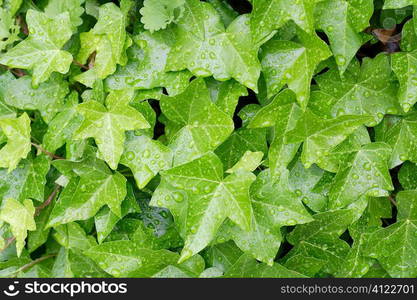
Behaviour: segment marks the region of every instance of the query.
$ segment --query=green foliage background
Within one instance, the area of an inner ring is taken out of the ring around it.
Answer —
[[[206,0],[0,0],[0,277],[417,277],[417,130],[417,42],[417,0]]]

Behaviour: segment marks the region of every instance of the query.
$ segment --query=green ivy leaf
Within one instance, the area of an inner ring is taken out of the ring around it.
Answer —
[[[149,30],[152,32],[157,31],[161,29],[165,29],[169,24],[176,21],[181,18],[184,8],[185,0],[161,0],[145,0],[143,8],[141,8],[140,12],[142,16],[141,20],[144,25],[145,29]]]
[[[357,128],[371,120],[371,117],[367,116],[352,116],[348,115],[328,120],[322,119],[308,109],[303,116],[299,120],[295,126],[294,129],[286,133],[284,140],[286,144],[291,144],[303,142],[303,150],[301,158],[304,165],[308,168],[314,163],[318,162],[319,163],[323,154],[326,154],[346,139],[348,135],[354,132]]]
[[[337,70],[333,69],[326,73],[315,78],[321,90],[313,92],[311,103],[312,110],[324,116],[333,117],[345,115],[368,115],[373,116],[373,120],[368,122],[367,125],[374,126],[381,121],[385,114],[392,114],[401,111],[396,96],[397,89],[395,84],[391,82],[391,69],[387,55],[380,55],[373,59],[365,59],[360,67],[358,60],[352,62],[342,77],[337,74]]]
[[[186,260],[206,247],[214,237],[224,220],[228,218],[241,227],[248,230],[251,226],[252,211],[249,196],[249,188],[255,177],[252,173],[241,171],[223,178],[223,166],[218,156],[209,153],[196,160],[161,173],[163,179],[152,197],[151,205],[168,208],[174,216],[182,235],[185,239],[185,244],[180,261]]]
[[[374,12],[374,5],[372,0],[326,0],[318,3],[315,13],[315,17],[316,27],[324,31],[329,39],[333,54],[341,74],[343,74],[359,49],[366,39],[361,32],[369,26],[369,22]]]
[[[180,129],[172,138],[169,145],[173,152],[174,158],[173,164],[178,165],[192,160],[209,151],[216,149],[233,131],[233,122],[231,118],[223,112],[211,101],[209,92],[204,80],[199,79],[192,82],[183,94],[172,97],[163,96],[160,101],[161,109],[164,115]]]
[[[308,34],[297,28],[299,42],[286,41],[273,39],[268,42],[262,47],[261,58],[262,68],[268,91],[268,96],[270,97],[278,93],[285,84],[296,93],[298,102],[304,110],[307,106],[310,95],[310,87],[312,78],[319,63],[332,55],[327,45],[317,36]]]
[[[417,214],[416,207],[417,195],[415,191],[403,191],[397,194],[398,212],[397,222],[385,228],[381,228],[370,235],[365,253],[370,256],[377,259],[392,277],[415,277],[417,273],[417,265],[414,257],[417,252],[417,233]]]
[[[329,195],[329,207],[333,209],[345,207],[365,196],[379,197],[388,196],[390,191],[394,190],[389,172],[388,163],[392,149],[386,143],[370,143],[365,145],[358,151],[349,155],[343,160],[335,177]]]
[[[17,255],[20,256],[22,252],[25,242],[27,235],[27,230],[34,231],[36,228],[36,224],[34,219],[35,209],[31,200],[25,199],[22,203],[11,198],[5,200],[2,204],[0,211],[0,221],[2,221],[10,224],[12,234],[16,239],[16,247]]]
[[[71,38],[72,34],[70,19],[68,12],[50,17],[43,13],[32,10],[28,10],[27,15],[28,28],[30,33],[29,37],[0,57],[0,63],[13,68],[19,68],[31,70],[33,71],[32,83],[34,87],[47,80],[53,72],[58,72],[63,74],[67,73],[72,62],[72,56],[68,51],[61,50],[65,43]]]
[[[23,113],[19,118],[7,119],[0,119],[0,127],[7,138],[7,144],[0,149],[0,168],[8,168],[9,172],[13,171],[17,166],[20,160],[26,158],[31,149],[31,144],[30,135],[31,129],[30,125],[31,121],[26,113]]]
[[[132,90],[125,90],[123,91],[116,91],[110,94],[106,100],[106,107],[96,101],[89,101],[78,105],[76,109],[84,118],[82,124],[74,134],[74,139],[83,139],[93,137],[98,145],[100,158],[102,156],[112,169],[116,169],[123,152],[123,147],[125,139],[125,131],[139,129],[149,128],[150,126],[142,114],[128,105],[133,96]]]
[[[68,83],[62,80],[62,77],[56,76],[52,76],[51,79],[41,84],[35,90],[31,85],[31,81],[34,81],[29,76],[25,76],[9,83],[5,91],[4,99],[7,104],[13,107],[24,110],[38,110],[45,122],[49,123],[54,117],[64,106],[65,96],[69,93]]]
[[[201,77],[207,77],[213,75],[216,80],[224,81],[233,78],[245,86],[257,92],[257,83],[260,73],[260,64],[257,58],[258,47],[252,43],[252,38],[248,24],[249,20],[249,15],[243,15],[237,18],[225,29],[216,10],[210,4],[196,0],[185,0],[184,13],[183,17],[178,21],[178,26],[176,32],[177,40],[168,57],[167,71],[178,71],[186,69],[190,70],[194,75]]]

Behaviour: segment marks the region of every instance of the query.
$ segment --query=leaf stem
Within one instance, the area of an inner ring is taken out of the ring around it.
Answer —
[[[44,149],[44,148],[37,144],[33,142],[31,142],[31,145],[38,149],[40,151],[51,157],[53,159],[59,160],[63,160],[66,158],[61,157],[50,152]]]
[[[53,254],[52,254],[45,256],[39,258],[34,260],[31,262],[21,267],[14,272],[10,277],[16,277],[18,273],[26,270],[43,261],[56,256],[58,255],[55,253]]]
[[[60,186],[56,184],[54,189],[53,191],[48,197],[40,206],[36,207],[35,217],[36,216],[38,216],[44,208],[51,204],[51,203],[54,199],[60,190],[61,188]]]
[[[389,196],[388,197],[388,198],[392,204],[396,207],[397,207],[397,202],[396,202],[394,197],[391,195]]]
[[[5,245],[0,251],[1,252],[5,251],[16,239],[15,237],[10,237],[12,238],[8,238],[6,241],[6,244]]]
[[[85,70],[89,70],[89,67],[86,66],[75,60],[73,60],[73,63],[78,66]]]

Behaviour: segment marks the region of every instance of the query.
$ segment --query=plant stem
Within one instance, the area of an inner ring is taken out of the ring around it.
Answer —
[[[25,271],[26,270],[43,261],[56,256],[58,255],[54,253],[55,254],[46,255],[48,256],[41,257],[21,267],[14,272],[10,277],[12,277],[12,278],[17,276],[19,272]]]
[[[36,207],[35,217],[36,216],[38,216],[44,208],[51,204],[51,203],[54,199],[60,190],[62,188],[58,185],[55,185],[55,187],[53,191],[46,200],[40,206]]]
[[[40,151],[48,155],[49,156],[53,159],[62,160],[66,159],[65,158],[58,156],[44,149],[44,148],[37,144],[32,142],[31,145],[38,149]]]

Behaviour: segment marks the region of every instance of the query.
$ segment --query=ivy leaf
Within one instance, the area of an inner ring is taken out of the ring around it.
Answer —
[[[356,201],[364,196],[381,197],[390,195],[388,191],[394,190],[389,172],[388,163],[392,149],[386,143],[370,143],[365,145],[358,151],[350,155],[342,162],[333,182],[329,195],[329,206],[331,209],[342,208]]]
[[[312,78],[319,63],[332,55],[326,44],[318,36],[308,34],[297,27],[299,43],[274,39],[268,42],[262,47],[261,60],[263,74],[266,81],[268,93],[268,98],[278,93],[285,84],[296,93],[298,102],[303,109],[306,108],[310,94],[310,87]]]
[[[396,53],[392,58],[392,68],[400,82],[400,88],[398,94],[399,101],[404,111],[408,112],[413,105],[417,102],[417,98],[415,97],[415,93],[417,86],[417,76],[415,75],[417,71],[417,52],[416,50],[409,53]]]
[[[13,171],[17,166],[20,160],[26,158],[31,149],[31,138],[30,134],[31,130],[30,124],[31,122],[27,114],[25,113],[18,118],[7,119],[0,119],[0,127],[5,135],[8,139],[7,144],[0,149],[0,168],[8,168],[9,172]]]
[[[108,96],[106,100],[106,107],[96,101],[89,101],[78,105],[77,110],[84,118],[83,122],[74,135],[74,139],[83,139],[93,137],[99,149],[99,154],[109,165],[112,169],[116,169],[123,151],[123,147],[125,139],[125,131],[139,129],[149,128],[150,126],[144,117],[136,110],[132,107],[129,107],[129,102],[133,96],[132,90],[125,90],[123,91],[115,91]]]
[[[174,161],[173,162],[174,166],[190,161],[209,151],[216,149],[233,131],[234,126],[231,118],[220,110],[211,100],[209,92],[203,79],[193,80],[185,92],[177,96],[171,97],[163,96],[160,101],[161,109],[164,115],[181,129],[174,135],[170,141],[169,147],[173,150]]]
[[[108,273],[115,277],[159,277],[157,273],[166,272],[170,266],[175,266],[190,276],[190,270],[184,265],[178,265],[177,262],[179,255],[164,249],[162,250],[155,250],[144,248],[138,248],[134,242],[130,241],[116,241],[114,242],[109,242],[92,248],[86,251],[85,254],[97,262],[100,267]]]
[[[390,116],[384,120],[384,122],[377,128],[377,140],[380,141],[385,142],[391,146],[393,150],[390,158],[389,167],[393,168],[401,164],[405,161],[409,160],[413,162],[417,162],[417,144],[414,142],[417,135],[417,113],[412,113],[403,117],[396,117]]]
[[[86,220],[93,216],[106,204],[116,216],[121,216],[121,210],[120,206],[126,195],[126,178],[119,173],[114,173],[106,166],[104,162],[96,158],[94,153],[89,153],[83,161],[74,162],[63,160],[54,161],[54,166],[63,174],[69,177],[69,182],[61,193],[49,219],[47,227],[51,227],[79,220]]]
[[[289,180],[291,188],[302,201],[306,205],[315,212],[322,212],[326,210],[328,205],[328,195],[329,189],[333,180],[333,174],[326,172],[318,167],[316,164],[307,169],[302,165],[301,160],[297,160],[290,170]]]
[[[77,56],[77,60],[82,64],[86,63],[91,54],[95,53],[95,59],[93,68],[74,77],[74,79],[86,85],[91,87],[97,78],[104,79],[109,75],[115,73],[117,64],[126,65],[127,61],[126,50],[133,43],[127,35],[125,28],[127,25],[127,18],[124,12],[117,6],[113,3],[106,3],[99,7],[99,19],[93,29],[88,32],[84,32],[80,34],[80,38],[81,46],[80,51]]]
[[[53,17],[62,13],[67,12],[69,13],[71,23],[74,31],[75,31],[77,27],[81,25],[83,21],[81,17],[84,12],[84,8],[82,6],[86,0],[50,0],[45,8],[45,12],[49,17]]]
[[[384,9],[396,9],[405,7],[411,5],[417,5],[417,2],[414,0],[385,0],[384,3]]]
[[[243,96],[248,96],[248,92],[246,88],[237,82],[233,80],[229,80],[224,82],[220,82],[210,78],[206,79],[206,84],[209,89],[212,101],[224,112],[231,117],[233,117],[240,97]]]
[[[191,73],[187,71],[175,72],[166,72],[167,59],[168,55],[172,48],[175,39],[174,32],[168,29],[163,31],[152,33],[144,31],[135,36],[135,44],[127,50],[129,62],[124,66],[119,66],[114,74],[110,76],[105,80],[106,88],[116,90],[131,88],[140,89],[151,89],[161,87],[165,87],[170,95],[173,96],[182,93],[188,85]]]
[[[249,188],[255,177],[252,173],[241,171],[223,178],[223,166],[220,160],[216,155],[209,153],[196,160],[161,173],[162,180],[152,197],[151,205],[168,208],[174,216],[181,233],[185,240],[185,245],[181,255],[180,261],[184,261],[200,251],[207,246],[214,237],[224,220],[228,218],[242,228],[249,230],[251,226],[252,212],[249,196]]]
[[[129,167],[132,171],[139,189],[143,189],[149,182],[153,178],[162,170],[165,170],[170,168],[172,164],[172,153],[170,149],[159,142],[145,136],[131,136],[125,141],[124,152],[121,158],[120,163]]]
[[[251,277],[256,278],[302,278],[307,277],[295,271],[290,270],[279,264],[275,263],[271,266],[264,264],[260,264],[254,259],[249,256],[251,255],[244,254],[234,263],[226,273],[223,277],[230,278],[247,278]]]
[[[279,178],[282,170],[285,169],[295,156],[301,143],[287,144],[284,143],[284,138],[285,134],[293,129],[302,114],[302,110],[297,104],[293,93],[287,89],[286,89],[272,99],[272,101],[267,105],[259,110],[253,118],[248,126],[250,128],[256,128],[273,127],[274,131],[274,138],[270,146],[268,157],[272,178]]]
[[[374,5],[372,0],[326,0],[318,3],[315,13],[316,27],[323,30],[329,38],[332,51],[341,74],[343,74],[351,61],[366,39],[360,33],[369,26],[369,22],[374,12]]]
[[[54,117],[64,106],[65,96],[69,93],[68,83],[59,76],[52,76],[51,79],[41,84],[35,90],[31,85],[31,80],[34,81],[29,76],[25,76],[9,83],[5,91],[4,98],[5,102],[9,105],[24,110],[38,110],[45,122],[49,123]]]
[[[34,199],[43,203],[45,186],[47,181],[46,176],[50,167],[50,158],[45,155],[40,155],[35,158],[29,157],[21,161],[16,169],[9,173],[6,169],[0,169],[0,199],[5,199],[12,198],[21,202],[25,199]]]
[[[232,173],[237,172],[240,170],[249,171],[247,172],[252,172],[261,164],[264,154],[261,152],[254,152],[249,151],[245,152],[241,159],[231,168],[226,171],[226,173]]]
[[[301,158],[304,165],[308,168],[314,163],[318,162],[319,163],[323,154],[327,154],[330,150],[345,140],[349,134],[353,133],[358,127],[370,121],[372,117],[366,116],[352,116],[348,115],[328,120],[322,119],[308,109],[297,123],[294,128],[285,135],[285,143],[290,144],[304,142],[303,146],[303,150]]]
[[[306,223],[313,221],[313,219],[298,198],[295,192],[290,189],[288,179],[288,172],[283,172],[279,182],[272,182],[269,170],[265,170],[258,175],[257,179],[252,185],[250,190],[252,206],[254,214],[251,231],[246,231],[236,226],[229,228],[231,237],[240,248],[247,253],[251,253],[255,258],[268,264],[273,266],[273,261],[276,256],[282,240],[280,231],[280,227]]]
[[[381,228],[370,235],[365,253],[370,256],[377,259],[392,277],[415,277],[417,273],[417,265],[414,257],[417,252],[417,236],[416,232],[417,224],[417,214],[416,207],[417,195],[415,191],[403,191],[397,194],[398,211],[397,222],[385,228]]]
[[[11,198],[4,201],[0,210],[0,220],[10,224],[12,234],[16,239],[16,247],[17,255],[20,256],[22,252],[25,242],[27,235],[27,230],[34,231],[36,228],[36,224],[34,220],[35,207],[33,205],[32,201],[25,199],[22,203]]]
[[[167,71],[178,71],[186,69],[190,70],[194,75],[201,77],[207,77],[213,75],[216,80],[224,81],[233,78],[245,86],[257,92],[257,83],[260,73],[260,64],[257,58],[258,47],[252,42],[252,38],[248,24],[249,20],[249,15],[243,15],[237,18],[225,29],[216,10],[210,4],[196,0],[185,0],[184,13],[183,17],[178,21],[178,26],[176,31],[177,40],[168,57]]]
[[[308,33],[312,32],[314,28],[314,11],[316,0],[301,0],[293,3],[283,0],[253,0],[252,3],[253,7],[253,11],[251,15],[251,28],[256,42],[261,42],[268,38],[273,31],[281,27],[290,20],[292,20],[301,28]]]
[[[19,27],[15,22],[15,21],[9,11],[3,8],[0,8],[0,40],[1,38],[0,45],[0,50],[4,50],[14,43],[20,39],[18,35],[19,33]]]
[[[107,207],[103,207],[94,217],[96,230],[97,230],[97,239],[99,243],[102,243],[105,239],[111,232],[117,223],[120,219],[120,217],[116,215]],[[135,213],[140,212],[140,208],[137,203],[134,194],[133,190],[132,185],[128,184],[127,187],[127,194],[121,205],[121,216],[122,218],[131,213]]]
[[[379,55],[373,59],[366,58],[360,67],[358,60],[354,60],[348,68],[342,78],[337,74],[337,70],[333,69],[325,74],[316,77],[315,79],[319,86],[320,90],[313,92],[311,103],[312,110],[324,116],[333,117],[347,115],[368,115],[373,116],[374,120],[367,123],[370,126],[374,126],[381,121],[385,114],[392,114],[401,111],[396,96],[397,86],[391,82],[391,69],[387,55]]]
[[[72,138],[73,134],[81,125],[83,119],[81,115],[77,113],[76,107],[78,103],[78,93],[71,93],[68,97],[65,104],[63,109],[53,118],[49,124],[48,128],[43,138],[43,147],[47,150],[53,153],[54,152]]]
[[[416,169],[417,169],[417,165],[413,163],[407,162],[405,163],[404,163],[400,170],[398,174],[398,178],[401,185],[405,190],[410,190],[417,189],[417,177],[416,179],[417,174]]]
[[[144,25],[145,29],[150,30],[151,32],[166,28],[169,24],[176,21],[181,18],[184,7],[185,0],[149,0],[145,0],[143,8],[141,8],[140,12],[142,15],[141,21]]]
[[[47,80],[53,72],[58,72],[63,74],[67,73],[71,64],[73,59],[71,54],[67,51],[61,50],[65,43],[71,38],[72,34],[70,19],[68,12],[50,17],[43,13],[32,10],[28,10],[26,17],[30,34],[29,37],[0,57],[0,63],[8,66],[14,68],[28,69],[33,71],[32,83],[34,87]]]

